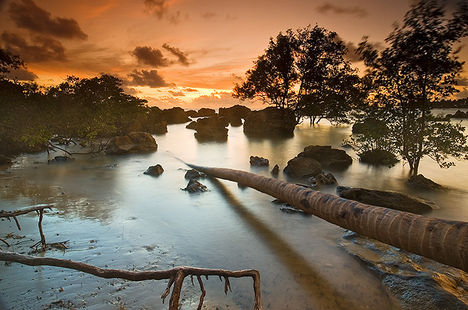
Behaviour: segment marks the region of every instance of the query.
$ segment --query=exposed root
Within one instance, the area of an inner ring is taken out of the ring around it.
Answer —
[[[202,309],[204,298],[206,294],[201,277],[203,274],[207,279],[209,275],[216,275],[224,278],[225,282],[225,294],[229,290],[231,290],[229,278],[251,277],[253,281],[255,300],[254,310],[261,310],[260,273],[254,269],[234,271],[219,269],[208,269],[182,266],[167,270],[155,271],[133,271],[114,269],[105,269],[79,262],[53,258],[43,258],[23,255],[11,252],[0,251],[0,261],[15,262],[32,266],[53,266],[77,270],[103,278],[119,278],[134,281],[155,280],[170,279],[167,286],[161,297],[164,303],[166,297],[171,293],[169,305],[169,310],[177,310],[179,305],[179,301],[183,282],[186,276],[196,276],[200,286],[201,294],[198,309]]]
[[[0,241],[6,244],[8,248],[10,245],[6,240],[5,242],[5,240],[0,238]]]

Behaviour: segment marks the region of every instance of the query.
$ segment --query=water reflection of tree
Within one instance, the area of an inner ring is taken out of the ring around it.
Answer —
[[[62,216],[71,218],[96,219],[106,222],[111,221],[115,207],[112,203],[104,201],[93,200],[72,194],[65,193],[62,187],[58,186],[45,185],[35,183],[25,178],[18,176],[11,177],[1,178],[0,199],[12,202],[12,209],[16,208],[18,203],[24,203],[32,205],[39,204],[54,204],[54,209],[59,210]],[[8,210],[8,208],[3,207],[1,208]]]

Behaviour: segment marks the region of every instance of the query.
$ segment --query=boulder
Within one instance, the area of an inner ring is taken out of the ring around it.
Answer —
[[[188,110],[187,112],[186,110],[186,114],[188,117],[195,118],[193,117],[198,117],[198,112],[194,110]]]
[[[196,130],[197,126],[197,122],[195,121],[193,121],[189,123],[186,127],[187,129],[191,129]]]
[[[159,164],[156,164],[158,165],[148,167],[148,169],[143,173],[146,175],[157,176],[161,175],[164,171],[163,167]]]
[[[163,119],[168,123],[166,124],[176,124],[185,123],[190,121],[186,113],[182,108],[178,107],[172,107],[174,108],[162,110],[162,115]]]
[[[216,111],[214,109],[206,108],[202,108],[198,110],[197,115],[199,117],[207,117],[214,116],[216,115]]]
[[[330,146],[316,146],[310,145],[305,148],[304,151],[298,154],[298,157],[305,157],[314,159],[320,163],[323,168],[338,170],[342,170],[347,168],[348,166],[352,164],[352,158],[343,150],[335,149]]]
[[[312,158],[306,157],[296,157],[288,161],[287,165],[283,171],[288,175],[292,177],[300,177],[298,178],[304,177],[315,176],[322,172],[322,167],[320,163],[316,160]]]
[[[265,166],[269,166],[269,160],[265,158],[256,156],[250,156],[250,165],[253,166],[261,167]]]
[[[468,281],[467,274],[459,269],[438,263],[434,261],[415,254],[410,253],[375,240],[364,237],[352,232],[347,232],[338,243],[344,250],[361,261],[380,279],[385,290],[394,302],[397,309],[411,310],[468,309]]]
[[[194,169],[191,169],[187,171],[184,177],[186,179],[198,179],[202,177],[205,177],[205,174],[201,173],[198,171]]]
[[[204,118],[198,119],[195,127],[196,133],[194,134],[196,139],[200,141],[223,141],[227,140],[228,133],[228,129],[226,128],[228,125],[227,121],[223,117],[213,116],[215,117]]]
[[[332,173],[328,173],[322,172],[321,173],[315,176],[316,181],[320,184],[324,185],[328,185],[337,184],[337,180],[336,179]]]
[[[219,115],[226,118],[232,126],[236,127],[242,125],[242,121],[243,117],[245,119],[251,111],[250,109],[244,106],[240,105],[236,105],[228,108],[220,108],[219,111]]]
[[[4,155],[0,154],[0,165],[11,165],[12,163],[12,162],[10,158]]]
[[[271,171],[271,175],[276,178],[278,177],[279,173],[279,166],[276,164]]]
[[[374,190],[361,188],[355,188],[342,186],[338,186],[336,190],[338,195],[341,197],[361,202],[367,204],[388,208],[396,210],[414,213],[418,214],[425,213],[432,210],[433,208],[429,202],[400,193],[389,191]]]
[[[373,165],[378,165],[393,166],[399,161],[394,154],[386,150],[374,149],[376,150],[371,150],[363,152],[359,155],[361,163],[362,162],[367,163]]]
[[[153,123],[149,129],[149,133],[154,134],[161,135],[159,134],[164,134],[168,132],[167,126],[167,122],[165,121],[159,121],[161,122]]]
[[[143,132],[132,132],[127,135],[123,136],[117,136],[110,139],[105,151],[107,155],[108,154],[116,154],[141,153],[151,152],[157,150],[157,145],[155,140],[149,133]]]
[[[247,136],[256,137],[267,137],[288,136],[292,136],[297,123],[295,115],[293,111],[289,109],[279,109],[275,107],[270,107],[259,111],[252,111],[245,119],[243,131]]]
[[[443,186],[425,177],[421,174],[418,174],[418,175],[410,177],[407,182],[408,186],[418,189],[423,190],[438,190],[443,189]]]
[[[190,193],[203,192],[207,191],[207,187],[196,180],[194,179],[190,179],[188,184],[187,184],[186,188],[182,189],[185,191],[187,191]]]

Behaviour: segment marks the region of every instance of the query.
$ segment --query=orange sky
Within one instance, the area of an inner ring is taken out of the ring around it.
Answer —
[[[371,41],[382,42],[392,29],[393,22],[401,19],[410,6],[410,0],[377,1],[365,0],[320,0],[315,1],[297,0],[280,1],[264,0],[86,0],[74,1],[52,0],[0,0],[0,45],[14,50],[24,58],[28,66],[28,70],[37,76],[36,81],[42,84],[58,83],[68,75],[88,77],[103,73],[115,74],[127,81],[127,89],[135,95],[148,99],[150,104],[164,107],[176,105],[188,108],[207,106],[216,107],[237,104],[238,100],[230,97],[230,91],[265,48],[270,37],[289,28],[297,28],[315,24],[337,32],[344,41],[357,44],[364,35],[369,35]],[[468,82],[464,78],[461,95],[468,96]],[[459,57],[464,60],[468,59],[468,52],[466,47]],[[29,72],[25,77],[35,76]]]

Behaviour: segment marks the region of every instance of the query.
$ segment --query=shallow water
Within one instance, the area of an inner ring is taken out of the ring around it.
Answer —
[[[143,155],[113,156],[76,156],[75,162],[47,165],[47,154],[20,156],[11,168],[0,171],[0,209],[11,210],[39,203],[55,203],[57,212],[45,214],[44,231],[48,242],[68,241],[69,249],[65,251],[48,251],[45,256],[72,259],[103,267],[126,269],[165,269],[178,265],[230,269],[258,269],[261,274],[264,309],[396,309],[376,276],[337,245],[337,241],[343,234],[344,230],[315,217],[284,213],[272,202],[273,198],[251,189],[241,189],[233,182],[201,180],[210,190],[200,194],[190,194],[180,190],[188,183],[184,178],[186,166],[176,158],[200,165],[235,168],[270,176],[268,169],[250,168],[248,156],[255,155],[270,159],[270,169],[276,163],[283,169],[288,161],[308,145],[331,145],[338,148],[350,132],[350,127],[332,127],[326,124],[313,127],[304,124],[297,127],[293,138],[268,140],[250,139],[243,134],[242,127],[229,127],[229,137],[227,143],[199,143],[184,125],[170,125],[168,134],[155,137],[159,147],[157,152]],[[0,268],[0,297],[12,309],[40,309],[60,300],[71,301],[75,307],[94,309],[145,308],[164,309],[159,297],[165,287],[166,281],[148,281],[135,283],[119,280],[104,280],[77,272],[50,267],[32,267],[13,264],[6,266],[2,264]],[[414,192],[405,186],[409,168],[400,163],[391,168],[378,168],[359,163],[355,152],[346,149],[355,160],[346,171],[334,173],[340,185],[401,191],[434,201],[439,207],[429,216],[468,221],[467,162],[458,162],[456,167],[441,170],[434,162],[423,160],[420,170],[425,176],[451,189],[437,193]],[[223,286],[216,277],[207,281],[206,308],[235,309],[250,309],[254,303],[251,279],[232,280],[233,292],[224,297]],[[12,231],[24,239],[6,239],[13,244],[8,250],[27,253],[30,245],[38,241],[37,216],[31,215],[19,217],[23,230],[19,232],[13,222],[0,221],[0,239]],[[197,308],[199,290],[187,280],[184,284],[183,309]],[[147,167],[159,163],[166,170],[159,178],[142,174]],[[335,185],[320,189],[334,194]],[[279,179],[286,179],[280,172]]]

